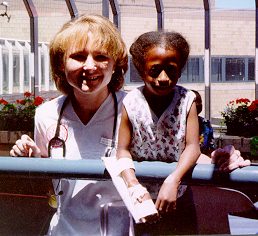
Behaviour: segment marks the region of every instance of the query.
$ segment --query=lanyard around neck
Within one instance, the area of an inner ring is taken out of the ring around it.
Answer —
[[[48,155],[51,156],[51,149],[56,143],[60,143],[63,148],[63,157],[65,157],[66,148],[65,143],[65,142],[63,139],[59,138],[61,122],[62,117],[64,110],[68,104],[69,100],[69,96],[67,96],[64,101],[61,108],[57,122],[57,125],[54,137],[49,141],[48,148]],[[114,118],[113,129],[112,138],[111,149],[115,147],[115,137],[117,125],[118,107],[118,105],[117,98],[115,92],[112,92],[112,95],[114,103],[114,112],[115,110]]]

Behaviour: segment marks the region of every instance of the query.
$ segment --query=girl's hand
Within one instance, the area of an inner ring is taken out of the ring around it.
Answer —
[[[243,167],[248,166],[251,164],[250,160],[244,160],[244,159],[241,155],[240,151],[235,149],[234,146],[230,145],[228,145],[223,148],[219,148],[214,151],[211,153],[212,163],[217,165],[218,166],[220,171],[229,172],[234,170],[235,169]]]
[[[180,182],[173,174],[170,174],[165,180],[161,187],[155,204],[157,209],[161,214],[164,213],[171,212],[176,209],[176,204],[178,188],[179,188]]]
[[[27,135],[22,135],[21,138],[16,141],[15,144],[10,151],[10,155],[16,157],[24,156],[27,157],[41,157],[41,153],[40,150],[34,141]]]

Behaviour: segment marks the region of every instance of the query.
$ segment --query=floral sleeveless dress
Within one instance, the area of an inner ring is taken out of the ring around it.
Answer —
[[[172,162],[178,161],[185,147],[186,123],[188,113],[195,98],[195,93],[180,86],[176,86],[174,97],[171,103],[163,113],[160,118],[156,116],[149,106],[142,92],[144,87],[140,87],[128,93],[124,99],[123,103],[133,128],[130,152],[134,161],[159,161],[171,163]],[[150,183],[144,183],[153,198],[156,198],[160,187],[160,184]],[[186,189],[186,186],[181,185],[178,191],[178,197],[182,196]]]
[[[130,152],[134,160],[139,161],[154,161],[171,162],[178,161],[185,147],[186,125],[187,116],[195,97],[193,92],[180,86],[176,86],[174,97],[171,103],[163,113],[160,118],[156,116],[149,106],[147,101],[142,93],[143,87],[138,88],[128,93],[124,99],[123,103],[128,114],[128,116],[133,128],[133,132]]]

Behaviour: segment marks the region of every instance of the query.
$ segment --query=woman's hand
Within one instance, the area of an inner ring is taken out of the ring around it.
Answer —
[[[250,160],[244,160],[244,159],[241,155],[240,151],[235,149],[234,146],[230,145],[228,145],[223,148],[219,148],[214,151],[211,153],[212,163],[217,165],[218,166],[220,171],[229,172],[234,170],[235,169],[243,167],[248,166],[251,164]]]
[[[169,212],[170,212],[176,209],[176,203],[178,190],[180,183],[180,182],[172,173],[166,178],[159,191],[159,193],[155,204],[158,211],[162,214]]]
[[[41,153],[40,150],[34,141],[27,135],[22,135],[21,138],[16,141],[15,144],[10,151],[10,155],[16,157],[24,156],[25,157],[41,157]]]

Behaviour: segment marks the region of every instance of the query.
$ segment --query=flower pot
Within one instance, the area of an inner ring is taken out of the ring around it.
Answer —
[[[258,125],[242,124],[244,123],[235,122],[237,123],[226,123],[227,129],[226,135],[239,136],[248,137],[252,137],[256,135],[258,135]]]
[[[243,125],[240,123],[233,123],[229,122],[231,123],[226,123],[227,129],[226,135],[227,133],[227,135],[236,136],[242,136],[243,130]]]
[[[13,115],[7,114],[9,115],[2,115],[0,123],[0,131],[20,131],[33,132],[34,128],[34,118],[20,117],[17,115]]]

